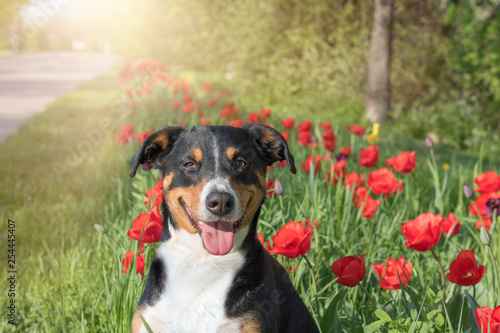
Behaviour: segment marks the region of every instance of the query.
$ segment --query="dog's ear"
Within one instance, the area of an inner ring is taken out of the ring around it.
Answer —
[[[279,132],[272,128],[265,125],[255,123],[257,124],[244,124],[241,128],[246,130],[250,135],[258,152],[266,161],[270,166],[277,161],[281,161],[286,160],[292,173],[296,174],[296,169],[293,156],[290,152],[287,142],[283,136]]]
[[[141,147],[133,157],[131,161],[131,168],[129,172],[130,177],[134,177],[136,173],[138,166],[145,163],[151,164],[153,167],[158,168],[155,162],[160,154],[168,154],[172,146],[177,139],[179,135],[183,130],[182,126],[174,125],[172,126],[167,126],[159,129],[147,136]]]

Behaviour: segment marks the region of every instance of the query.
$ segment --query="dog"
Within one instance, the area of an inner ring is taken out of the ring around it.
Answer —
[[[162,205],[163,227],[161,243],[152,262],[145,288],[132,321],[132,333],[147,332],[144,320],[153,332],[227,333],[270,332],[319,332],[315,321],[293,286],[286,271],[264,248],[258,239],[256,230],[261,208],[267,194],[266,179],[267,167],[278,161],[286,160],[292,173],[296,173],[293,157],[283,136],[273,128],[260,124],[245,124],[240,128],[229,126],[198,126],[185,129],[179,126],[167,126],[157,130],[147,137],[131,162],[130,176],[134,177],[139,164],[148,163],[161,172],[164,201]]]

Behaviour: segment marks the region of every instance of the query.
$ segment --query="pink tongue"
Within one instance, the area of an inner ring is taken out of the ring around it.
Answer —
[[[233,230],[233,224],[229,222],[211,222],[207,223],[199,223],[201,231],[201,236],[203,240],[203,244],[208,252],[213,255],[224,255],[230,252],[232,248],[233,244],[234,231]]]

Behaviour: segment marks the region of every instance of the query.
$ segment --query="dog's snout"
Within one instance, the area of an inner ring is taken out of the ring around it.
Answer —
[[[209,211],[214,214],[219,216],[223,216],[228,214],[234,209],[235,205],[235,200],[233,196],[229,193],[225,192],[213,192],[207,195],[206,202],[206,206]]]

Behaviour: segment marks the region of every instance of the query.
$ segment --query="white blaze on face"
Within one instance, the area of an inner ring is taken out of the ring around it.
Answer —
[[[230,183],[226,179],[219,177],[206,183],[201,193],[199,210],[200,214],[200,220],[198,224],[201,230],[201,236],[205,247],[208,252],[214,255],[224,255],[230,252],[233,246],[234,232],[234,226],[236,221],[240,218],[239,213],[240,203],[236,194]],[[229,193],[234,199],[234,207],[231,213],[222,217],[222,218],[210,212],[207,208],[206,203],[208,195],[214,192],[222,192]]]

